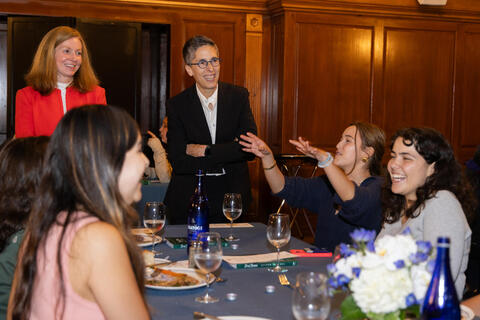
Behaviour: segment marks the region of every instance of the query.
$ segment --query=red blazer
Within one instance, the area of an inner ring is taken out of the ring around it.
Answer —
[[[51,94],[44,96],[29,86],[17,91],[16,98],[15,121],[15,137],[42,136],[40,135],[50,136],[55,129],[58,123],[64,114],[61,96],[61,91],[55,88]],[[81,93],[75,87],[68,87],[66,93],[66,100],[67,110],[87,104],[106,104],[105,90],[97,85],[93,90],[85,93]]]

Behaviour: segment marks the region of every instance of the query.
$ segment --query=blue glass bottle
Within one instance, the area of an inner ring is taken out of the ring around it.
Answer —
[[[205,187],[202,183],[203,174],[202,170],[199,170],[197,176],[198,177],[197,184],[195,191],[190,200],[188,215],[187,227],[188,231],[187,240],[188,243],[187,248],[188,252],[192,241],[196,240],[199,233],[205,232],[209,232],[209,226],[208,219],[209,211],[208,200],[205,191]]]
[[[422,319],[444,319],[455,320],[460,319],[460,310],[459,303],[450,268],[449,253],[450,243],[450,239],[446,237],[438,237],[437,244],[437,255],[435,263],[435,267],[432,275],[432,279],[427,290],[424,301],[422,311]]]

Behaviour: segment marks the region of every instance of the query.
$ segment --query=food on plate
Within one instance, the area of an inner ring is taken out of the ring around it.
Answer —
[[[148,250],[143,250],[142,253],[145,265],[147,266],[152,265],[155,263],[154,258],[155,257],[154,253]]]
[[[172,287],[176,287],[191,286],[199,284],[200,281],[197,279],[184,273],[175,272],[170,270],[153,267],[154,268],[147,268],[146,283],[148,285],[155,286]]]

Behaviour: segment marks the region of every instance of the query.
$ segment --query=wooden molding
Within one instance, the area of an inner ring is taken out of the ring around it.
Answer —
[[[269,0],[267,4],[268,11],[275,15],[285,11],[300,11],[313,13],[317,12],[326,13],[332,13],[374,15],[402,17],[423,17],[436,18],[444,20],[450,19],[455,20],[473,20],[478,21],[480,12],[480,1],[463,0],[449,1],[446,6],[437,7],[431,6],[422,6],[418,4],[417,0]]]
[[[248,12],[265,13],[267,9],[266,4],[266,0],[204,0],[196,1],[178,0],[174,1],[170,0],[74,0],[33,0],[29,1],[5,0],[0,3],[0,12],[13,13],[23,13],[28,12],[34,14],[39,14],[50,15],[57,10],[68,9],[83,9],[93,7],[102,7],[114,9],[124,8],[125,9],[131,8],[140,9],[152,9],[156,10],[164,8],[167,9],[189,9],[228,12],[241,12],[246,13]],[[70,11],[69,15],[73,15]]]
[[[246,31],[249,32],[262,32],[263,19],[261,14],[247,14]]]

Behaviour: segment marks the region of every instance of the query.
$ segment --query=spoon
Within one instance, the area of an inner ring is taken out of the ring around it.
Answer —
[[[196,310],[193,314],[193,318],[196,319],[206,319],[217,320],[221,320],[220,318],[215,316],[211,315],[201,312],[196,312]]]

